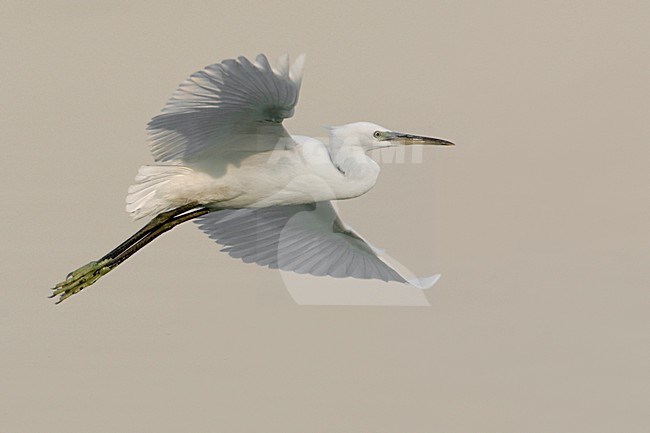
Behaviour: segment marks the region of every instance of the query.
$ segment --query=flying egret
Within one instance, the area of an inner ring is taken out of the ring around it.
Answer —
[[[57,304],[92,284],[161,234],[184,222],[195,219],[201,229],[217,242],[233,257],[264,266],[301,273],[403,282],[425,287],[434,284],[439,275],[419,280],[407,279],[378,257],[375,249],[340,219],[330,201],[358,197],[373,188],[380,170],[379,165],[366,154],[369,150],[402,145],[454,145],[449,141],[391,131],[374,123],[358,122],[329,128],[329,143],[305,136],[289,135],[281,122],[293,115],[301,84],[304,59],[302,54],[291,66],[287,55],[283,55],[273,68],[261,53],[253,63],[243,56],[210,65],[183,81],[162,110],[148,125],[148,140],[156,164],[142,166],[128,191],[126,211],[135,219],[154,217],[143,228],[106,255],[70,273],[66,279],[54,287],[52,297],[60,296]]]

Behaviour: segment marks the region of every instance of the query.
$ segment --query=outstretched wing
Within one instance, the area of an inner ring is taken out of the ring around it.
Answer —
[[[200,217],[197,221],[199,228],[211,238],[224,246],[223,251],[248,263],[252,263],[302,274],[327,275],[334,277],[352,277],[364,279],[377,279],[385,281],[394,281],[429,287],[437,280],[438,276],[416,281],[406,279],[379,257],[372,246],[342,222],[330,202],[320,202],[310,204],[226,210],[222,210]]]
[[[176,160],[189,161],[197,160],[207,151],[234,150],[248,150],[259,151],[272,149],[279,144],[286,147],[293,145],[290,136],[281,124],[284,118],[292,117],[298,98],[305,55],[300,56],[290,68],[288,56],[281,56],[275,67],[271,67],[265,55],[259,54],[254,63],[243,57],[226,60],[220,63],[209,65],[204,69],[193,74],[178,87],[159,115],[150,120],[147,128],[151,151],[156,161],[168,162]]]

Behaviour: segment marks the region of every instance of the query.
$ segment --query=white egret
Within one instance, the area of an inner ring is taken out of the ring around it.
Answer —
[[[393,281],[429,286],[437,280],[438,275],[417,281],[405,278],[377,256],[375,249],[339,219],[330,201],[361,196],[373,187],[380,171],[378,164],[366,154],[369,150],[400,145],[453,145],[449,141],[391,131],[374,123],[360,122],[329,128],[329,140],[327,144],[310,137],[290,135],[282,125],[282,120],[293,116],[301,84],[304,56],[300,56],[291,66],[286,54],[272,67],[264,55],[258,55],[254,63],[243,57],[211,65],[193,74],[178,87],[161,112],[148,123],[148,137],[155,164],[142,166],[128,192],[126,209],[134,219],[154,217],[146,226],[105,256],[74,271],[53,289],[60,302],[95,282],[159,235],[184,222],[196,218],[199,227],[234,257],[261,265],[301,273]]]

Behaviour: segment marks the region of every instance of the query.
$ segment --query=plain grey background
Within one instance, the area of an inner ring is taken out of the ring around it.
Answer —
[[[513,432],[646,432],[650,428],[649,225],[649,97],[650,7],[646,1],[517,2],[513,1],[359,2],[158,2],[4,1],[0,3],[1,196],[0,261],[0,429],[4,432]],[[290,132],[323,136],[321,125],[369,120],[397,130],[443,137],[459,143],[454,149],[428,149],[421,164],[385,164],[377,186],[363,197],[340,204],[343,219],[418,273],[441,271],[444,278],[426,294],[432,307],[307,307],[294,305],[276,272],[232,260],[190,224],[171,231],[87,291],[56,307],[46,299],[50,288],[71,270],[103,254],[140,227],[124,213],[124,196],[140,165],[151,162],[143,130],[182,79],[211,62],[261,52],[270,55],[308,53],[297,116],[285,123]]]

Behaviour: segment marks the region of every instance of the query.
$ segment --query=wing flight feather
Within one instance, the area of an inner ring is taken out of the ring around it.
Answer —
[[[240,209],[227,209],[208,214],[198,219],[197,224],[209,237],[224,246],[223,251],[247,263],[252,263],[293,272],[338,277],[352,277],[364,279],[377,279],[387,281],[410,282],[375,254],[375,250],[356,233],[342,223],[330,202],[320,202],[311,204]]]
[[[180,84],[160,113],[150,121],[147,128],[151,151],[156,161],[164,162],[179,161],[190,162],[196,160],[209,151],[248,149],[243,145],[253,140],[257,151],[269,150],[280,144],[284,147],[294,145],[288,133],[281,124],[284,119],[292,116],[298,99],[305,55],[300,55],[290,68],[288,56],[281,57],[275,68],[271,67],[265,55],[259,54],[254,63],[243,57],[230,59],[211,65],[193,74]]]

